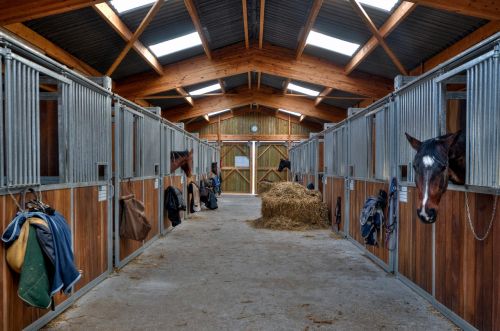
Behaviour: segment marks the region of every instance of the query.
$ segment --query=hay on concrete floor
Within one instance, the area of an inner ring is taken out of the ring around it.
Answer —
[[[300,230],[323,229],[329,228],[328,213],[327,205],[322,200],[322,196],[319,191],[309,190],[303,186],[297,183],[287,182],[274,183],[268,192],[262,195],[262,217],[252,222],[255,227],[279,230]]]

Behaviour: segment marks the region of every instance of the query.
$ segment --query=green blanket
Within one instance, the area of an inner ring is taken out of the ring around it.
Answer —
[[[49,308],[51,303],[49,277],[45,258],[36,236],[36,230],[34,226],[30,225],[25,257],[21,272],[18,292],[18,296],[25,302],[31,306],[39,308]]]

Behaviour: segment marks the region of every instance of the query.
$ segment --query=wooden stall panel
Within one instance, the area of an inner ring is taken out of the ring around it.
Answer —
[[[436,223],[436,299],[480,330],[497,330],[500,326],[498,316],[499,312],[500,278],[498,263],[500,255],[500,226],[496,225],[500,220],[500,215],[496,214],[490,235],[483,241],[476,240],[469,226],[464,192],[448,191],[443,197],[440,204],[440,209]],[[494,197],[490,195],[472,193],[468,193],[471,220],[477,234],[481,236],[486,233],[493,211]]]
[[[123,182],[120,185],[121,194],[123,195],[131,193],[134,193],[137,199],[144,202],[143,186],[144,184],[142,180],[137,181]],[[143,243],[138,241],[120,238],[120,260],[124,259],[128,256],[133,253],[143,245]],[[121,214],[121,207],[120,209],[120,216]]]
[[[155,189],[155,179],[149,179],[144,181],[144,202],[146,211],[146,215],[151,225],[151,229],[146,240],[148,241],[159,233],[159,189],[157,186]]]
[[[419,220],[416,211],[417,198],[416,189],[412,187],[408,187],[408,202],[399,202],[399,230],[398,269],[399,273],[405,276],[427,292],[432,294],[432,225],[425,224]]]
[[[251,149],[249,145],[245,143],[231,143],[229,144],[223,144],[221,152],[222,188],[223,192],[240,193],[251,193],[251,185],[252,179],[251,168],[252,164],[251,153]],[[235,163],[237,157],[248,158],[248,167],[238,166]]]
[[[329,211],[330,219],[333,225],[336,221],[335,213],[337,197],[341,197],[341,220],[339,226],[339,231],[344,231],[345,217],[345,211],[344,209],[345,205],[344,178],[327,177],[324,192],[324,201],[327,203]]]
[[[108,267],[108,253],[107,249],[108,245],[108,231],[107,227],[108,219],[108,201],[98,201],[98,186],[88,187],[76,188],[74,191],[74,230],[73,235],[76,267],[82,272],[82,278],[77,284],[76,289],[78,290],[107,271]]]
[[[0,303],[1,319],[0,330],[5,331],[16,330],[20,330],[34,322],[48,312],[49,310],[36,309],[28,306],[18,297],[17,292],[19,281],[19,275],[12,271],[7,265],[5,261],[6,251],[4,246],[0,244],[0,252],[1,256],[0,269],[1,274],[0,281],[2,302]],[[57,190],[42,192],[42,200],[49,204],[63,215],[69,223],[71,215],[70,209],[71,203],[71,195],[70,190]],[[0,196],[0,212],[2,229],[5,229],[15,215],[18,210],[14,200],[9,196]],[[61,295],[56,295],[55,300],[56,304],[59,304],[65,300],[67,296]]]

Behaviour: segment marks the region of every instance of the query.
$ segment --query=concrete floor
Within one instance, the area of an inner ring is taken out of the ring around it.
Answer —
[[[219,202],[219,210],[200,212],[154,244],[142,255],[87,294],[65,313],[46,327],[55,330],[136,330],[402,330],[447,330],[456,328],[425,301],[393,277],[375,265],[357,248],[346,240],[334,238],[328,230],[305,232],[280,232],[251,228],[245,220],[258,218],[260,211],[259,198],[226,195]]]

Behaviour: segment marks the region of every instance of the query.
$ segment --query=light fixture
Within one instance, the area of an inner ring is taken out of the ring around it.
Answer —
[[[115,9],[118,13],[122,13],[128,11],[140,8],[148,5],[156,1],[154,0],[133,0],[135,1],[127,0],[114,0],[110,2],[111,4]]]
[[[280,111],[284,113],[285,113],[295,116],[299,117],[303,115],[300,113],[295,112],[284,109],[277,109]]]
[[[230,109],[226,109],[222,110],[206,114],[209,116],[207,117],[211,117],[217,115],[218,115],[225,112],[230,111]]]
[[[297,92],[305,94],[311,96],[315,97],[319,95],[320,93],[321,92],[317,91],[297,85],[293,83],[289,83],[287,89]]]
[[[379,9],[386,11],[391,11],[394,6],[400,1],[398,0],[358,0],[360,3]]]
[[[219,83],[217,83],[209,86],[208,86],[192,91],[189,92],[189,94],[195,96],[200,95],[222,89]]]
[[[307,40],[307,44],[315,46],[346,55],[351,56],[356,52],[360,45],[355,43],[350,42],[333,37],[314,31],[310,31]]]
[[[158,57],[164,56],[170,54],[194,47],[202,44],[201,40],[197,31],[189,34],[153,45],[149,46],[152,52]]]

